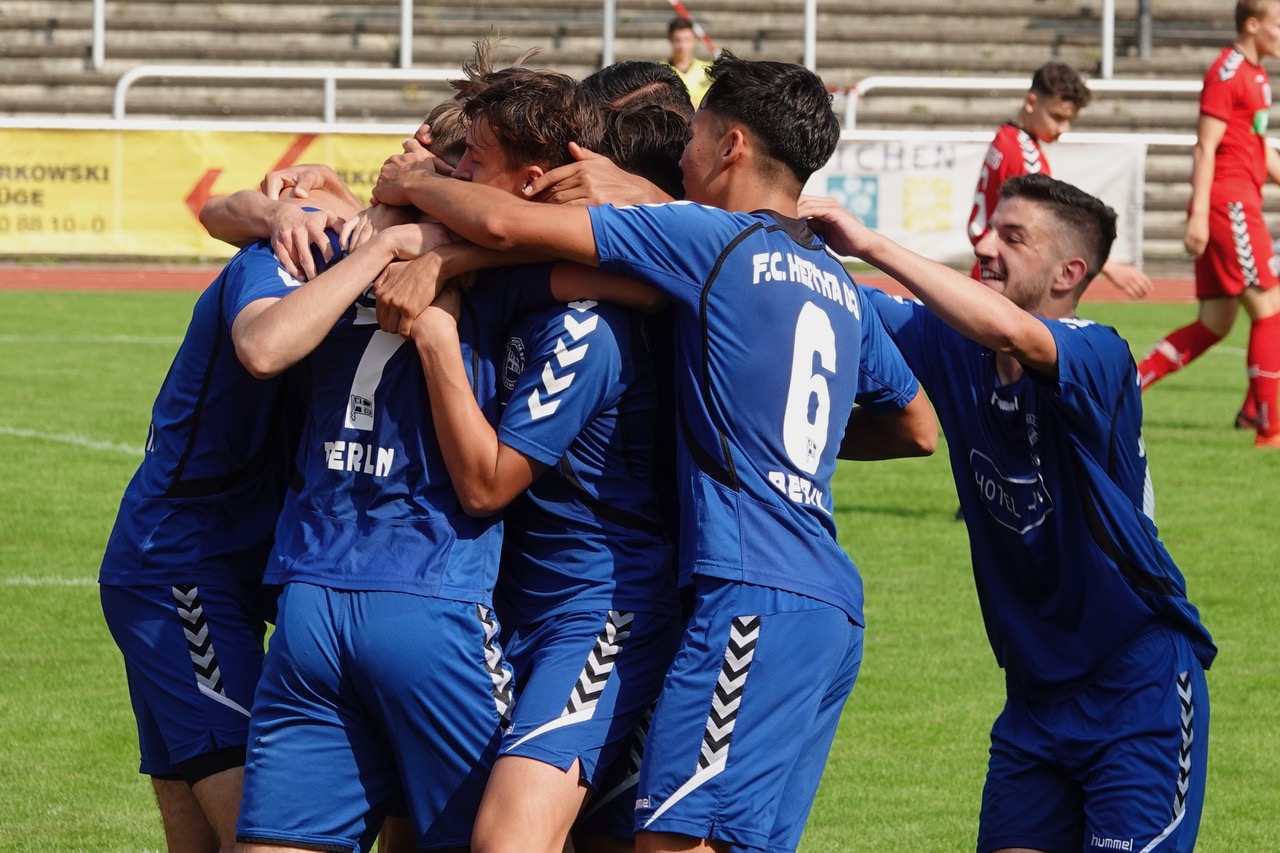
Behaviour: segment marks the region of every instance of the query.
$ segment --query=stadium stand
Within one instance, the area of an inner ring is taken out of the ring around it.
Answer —
[[[9,116],[110,117],[114,84],[125,71],[140,64],[326,65],[359,68],[395,68],[400,57],[398,0],[276,0],[271,4],[198,0],[114,0],[106,4],[105,64],[100,71],[92,69],[90,4],[81,0],[7,0],[0,9],[0,113]],[[1068,62],[1089,76],[1099,73],[1102,0],[819,0],[817,70],[838,93],[872,74],[1028,77],[1050,57]],[[480,36],[500,37],[516,50],[539,46],[536,65],[584,76],[601,61],[601,0],[417,0],[414,11],[413,66],[454,68]],[[130,118],[164,117],[314,120],[322,113],[322,87],[313,81],[193,81],[159,78],[139,82],[129,93]],[[1140,56],[1136,0],[1117,4],[1115,77],[1197,80],[1232,33],[1215,5],[1201,0],[1163,0],[1155,6],[1149,57]],[[717,43],[744,57],[801,61],[803,54],[803,0],[697,0],[688,4]],[[942,129],[987,131],[1011,115],[1021,95],[988,92],[883,92],[859,103],[858,129]],[[1077,128],[1082,132],[1193,133],[1197,110],[1195,94],[1098,94]],[[1147,162],[1146,237],[1152,255],[1179,252],[1190,160],[1187,150],[1152,146]],[[337,120],[413,123],[446,92],[442,83],[346,82],[337,89]],[[615,58],[659,58],[666,53],[665,23],[673,13],[667,0],[618,0]]]

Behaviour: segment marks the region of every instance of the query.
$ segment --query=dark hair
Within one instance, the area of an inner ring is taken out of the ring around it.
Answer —
[[[630,60],[614,63],[595,72],[582,80],[580,84],[584,93],[604,109],[618,108],[634,102],[654,104],[673,110],[688,120],[692,117],[694,109],[686,87],[674,70],[667,64],[649,61]]]
[[[1049,62],[1037,69],[1033,76],[1030,91],[1040,97],[1057,98],[1075,105],[1079,110],[1087,107],[1092,97],[1091,92],[1077,71],[1069,65],[1059,62]]]
[[[680,114],[655,103],[631,102],[620,108],[605,112],[601,152],[621,168],[651,182],[672,198],[682,198],[684,194],[682,172],[679,163],[690,134],[689,122]]]
[[[1081,253],[1088,267],[1082,286],[1092,280],[1106,262],[1116,237],[1116,212],[1099,199],[1073,185],[1052,178],[1041,173],[1018,176],[1007,180],[1001,187],[1001,198],[1024,198],[1043,204],[1062,227],[1057,239],[1069,241],[1071,245],[1065,246],[1068,251]]]
[[[725,49],[707,72],[713,81],[699,108],[724,119],[745,126],[760,142],[766,156],[784,166],[801,185],[828,161],[839,141],[840,123],[832,107],[832,98],[819,76],[800,65],[780,62],[741,60]]]
[[[667,29],[668,39],[678,31],[683,30],[694,30],[692,20],[683,16],[677,16],[670,20]]]
[[[483,118],[510,162],[518,166],[533,164],[549,169],[572,162],[567,143],[573,141],[593,150],[599,149],[602,132],[602,123],[598,109],[583,95],[576,81],[564,74],[519,68],[509,68],[488,75],[483,89],[468,97],[464,103],[464,113],[471,122]]]

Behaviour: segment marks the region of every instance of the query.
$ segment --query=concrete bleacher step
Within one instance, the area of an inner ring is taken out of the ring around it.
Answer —
[[[9,115],[109,117],[115,82],[138,63],[209,64],[392,68],[399,64],[400,0],[276,0],[271,4],[198,0],[107,0],[106,68],[90,72],[91,6],[83,0],[5,0],[0,9],[0,112]],[[1029,77],[1034,69],[1051,57],[1066,61],[1087,74],[1097,74],[1102,0],[824,0],[818,6],[817,69],[831,88],[843,89],[876,74]],[[513,49],[542,48],[531,64],[583,77],[600,63],[601,1],[595,0],[419,0],[414,11],[414,67],[457,67],[478,37],[504,38]],[[1154,5],[1153,56],[1137,56],[1136,3],[1117,3],[1117,77],[1196,80],[1231,37],[1230,12],[1202,0],[1162,0]],[[175,78],[138,83],[129,95],[128,116],[311,120],[321,116],[320,82],[189,81]],[[798,61],[804,56],[802,4],[797,0],[698,0],[690,5],[717,44],[745,57]],[[951,129],[989,132],[1015,112],[1020,98],[1009,93],[873,93],[858,106],[860,129]],[[1146,251],[1180,255],[1190,164],[1189,149],[1151,146],[1147,160]],[[1194,133],[1196,97],[1098,94],[1075,128],[1079,131]],[[448,93],[440,83],[375,84],[339,82],[337,110],[340,121],[416,122],[426,107]],[[665,23],[673,14],[668,0],[617,0],[616,59],[657,58],[666,54]]]

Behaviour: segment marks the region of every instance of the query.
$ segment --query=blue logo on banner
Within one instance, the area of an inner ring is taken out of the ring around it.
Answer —
[[[873,229],[878,228],[878,202],[879,178],[874,176],[836,175],[827,177],[826,194],[834,199],[859,219],[866,226]]]

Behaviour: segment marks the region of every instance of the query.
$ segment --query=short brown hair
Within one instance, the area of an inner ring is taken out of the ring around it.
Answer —
[[[1265,13],[1267,9],[1275,4],[1278,0],[1239,0],[1236,5],[1235,14],[1235,20],[1237,33],[1242,32],[1246,23],[1249,18],[1259,18]]]
[[[1033,76],[1030,91],[1039,97],[1058,98],[1074,105],[1079,109],[1085,108],[1091,100],[1091,92],[1077,71],[1069,65],[1059,62],[1050,62],[1037,69]]]
[[[462,109],[471,123],[483,118],[511,163],[518,166],[537,165],[550,170],[573,161],[567,145],[572,141],[592,150],[598,150],[602,133],[602,122],[598,108],[581,91],[577,82],[564,74],[520,68],[508,68],[488,75],[483,89],[467,98]]]

